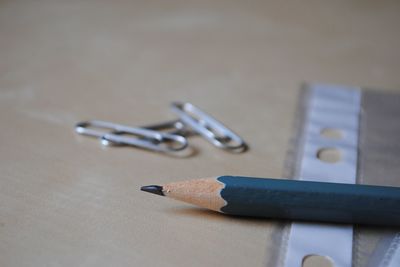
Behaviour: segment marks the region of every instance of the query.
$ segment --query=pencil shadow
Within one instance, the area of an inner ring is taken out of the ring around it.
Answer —
[[[258,225],[263,225],[280,224],[289,223],[285,220],[281,220],[264,218],[251,217],[230,215],[225,214],[210,210],[196,207],[175,207],[169,209],[168,212],[169,214],[173,214],[177,216],[188,216],[198,218],[204,220],[204,219],[216,221],[223,221],[229,223],[238,223]]]

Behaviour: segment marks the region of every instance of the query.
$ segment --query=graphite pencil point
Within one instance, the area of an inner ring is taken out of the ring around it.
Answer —
[[[143,191],[159,195],[164,196],[163,189],[163,187],[158,185],[149,185],[147,186],[142,186],[141,189]]]

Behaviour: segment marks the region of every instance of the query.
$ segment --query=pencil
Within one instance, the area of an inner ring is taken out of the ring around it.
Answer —
[[[400,187],[393,187],[317,182],[282,179],[258,178],[234,176],[220,176],[220,177],[191,180],[160,185],[142,186],[141,190],[193,204],[197,206],[231,215],[259,217],[294,220],[326,222],[333,223],[362,224],[389,226],[400,226]]]

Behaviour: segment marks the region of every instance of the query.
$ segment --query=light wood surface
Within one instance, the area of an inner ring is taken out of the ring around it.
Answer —
[[[231,174],[237,175],[281,177],[290,136],[298,89],[304,80],[393,89],[400,88],[400,15],[400,3],[395,1],[123,1],[20,1],[0,1],[0,186],[0,266],[265,266],[270,259],[281,224],[266,220],[236,219],[188,207],[140,192],[139,186],[151,183],[163,184],[174,180]],[[229,154],[213,147],[200,138],[190,140],[199,153],[189,159],[179,159],[130,148],[100,148],[98,141],[75,135],[72,127],[78,120],[101,119],[131,125],[140,125],[174,118],[168,107],[173,100],[190,101],[207,111],[243,136],[251,148],[246,154]]]

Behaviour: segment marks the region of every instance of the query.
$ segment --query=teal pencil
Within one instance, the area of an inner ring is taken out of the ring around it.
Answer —
[[[157,185],[143,186],[140,190],[172,198],[226,214],[233,215],[309,221],[314,221],[335,223],[364,224],[388,226],[400,226],[400,187],[394,187],[316,182],[280,179],[257,178],[233,176],[222,176],[214,178],[209,178],[170,183],[161,186]]]

